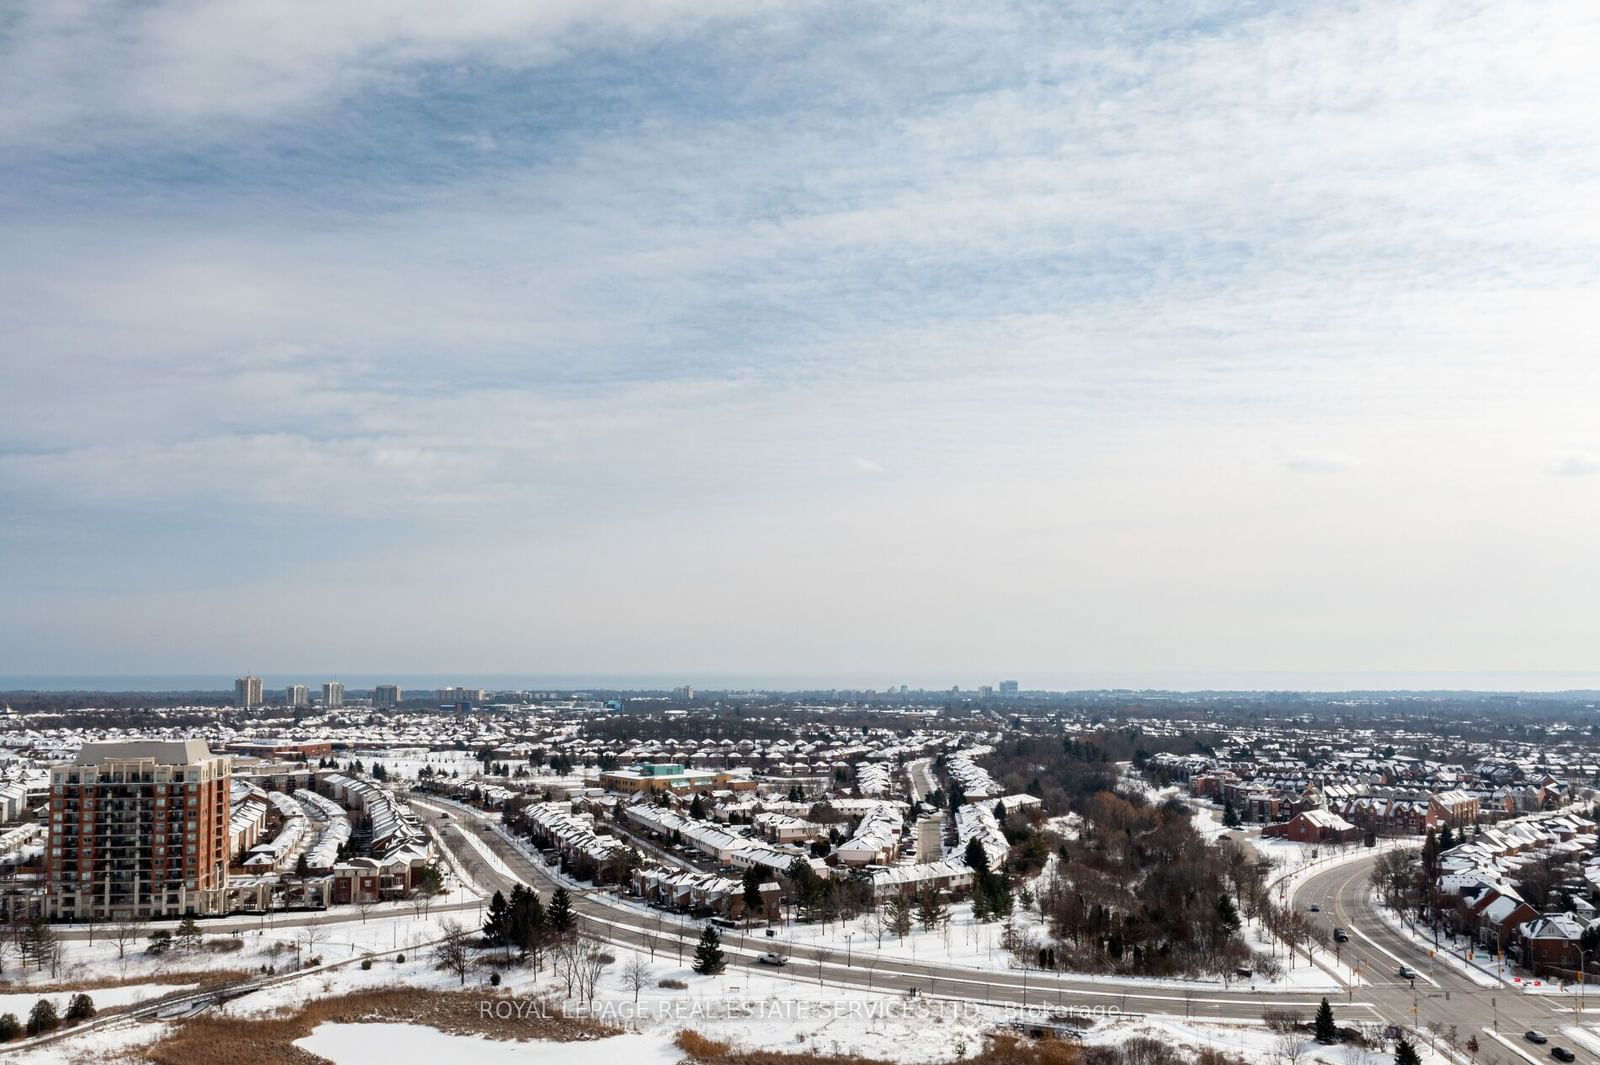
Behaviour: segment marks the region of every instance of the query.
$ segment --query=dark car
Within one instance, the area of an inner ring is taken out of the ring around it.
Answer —
[[[1540,1044],[1544,1044],[1548,1042],[1547,1036],[1543,1033],[1537,1030],[1528,1030],[1525,1034],[1524,1038],[1531,1043]]]
[[[1310,912],[1320,912],[1320,905],[1315,903],[1310,905]]]
[[[1571,1062],[1575,1061],[1575,1056],[1572,1051],[1560,1046],[1551,1047],[1551,1056],[1555,1059],[1562,1062]]]
[[[1335,942],[1340,943],[1348,942],[1350,937],[1346,931],[1342,928],[1335,928],[1333,932],[1333,938]]]

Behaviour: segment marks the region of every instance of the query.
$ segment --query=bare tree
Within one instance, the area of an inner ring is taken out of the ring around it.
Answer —
[[[315,956],[316,947],[327,940],[328,932],[322,925],[313,923],[303,926],[296,934],[296,948],[302,952],[303,961],[308,965]]]
[[[646,959],[641,955],[634,953],[629,961],[622,971],[622,979],[624,986],[633,992],[633,1002],[637,1004],[641,990],[650,984],[652,971]]]
[[[819,987],[823,985],[823,969],[825,964],[832,962],[835,958],[835,952],[825,947],[818,946],[815,950],[817,976]]]
[[[437,966],[458,975],[461,985],[464,986],[466,976],[472,967],[473,960],[468,944],[468,933],[457,921],[447,919],[440,924],[444,937],[433,947],[432,957]]]
[[[1277,1036],[1272,1051],[1274,1061],[1282,1065],[1296,1065],[1303,1055],[1305,1050],[1304,1042],[1297,1033],[1284,1033]]]
[[[110,927],[110,939],[116,945],[119,960],[124,958],[128,946],[143,938],[146,933],[145,925],[135,920],[124,920],[113,923]]]

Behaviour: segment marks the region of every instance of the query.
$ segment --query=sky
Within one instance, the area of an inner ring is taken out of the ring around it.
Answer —
[[[15,0],[0,22],[0,674],[284,672],[863,676],[926,685],[1082,673],[1580,671],[1600,668],[1600,418],[1600,63],[1600,8],[1588,0],[1322,2],[586,0],[342,3],[302,0]]]

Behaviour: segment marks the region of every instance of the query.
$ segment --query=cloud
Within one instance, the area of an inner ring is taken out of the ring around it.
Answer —
[[[551,592],[558,613],[585,595],[694,599],[651,569],[663,529],[675,529],[674,566],[710,585],[725,565],[793,602],[845,572],[888,604],[909,586],[947,589],[951,613],[875,620],[921,647],[964,633],[982,654],[1055,653],[1065,598],[1110,617],[1130,602],[1173,606],[1171,627],[1152,639],[1135,616],[1087,635],[1100,659],[1198,645],[1176,601],[1241,601],[1277,543],[1299,543],[1323,568],[1285,557],[1256,599],[1269,612],[1307,582],[1405,597],[1387,566],[1402,566],[1419,613],[1520,534],[1483,528],[1483,491],[1580,529],[1597,517],[1538,471],[1588,472],[1584,440],[1600,375],[1589,338],[1600,220],[1570,208],[1596,199],[1599,11],[1577,0],[1468,9],[1434,0],[1239,9],[1233,5],[632,3],[362,7],[75,2],[27,5],[0,33],[0,241],[0,364],[10,401],[0,422],[1,576],[48,604],[52,588],[211,581],[260,589],[307,571],[336,594],[342,570],[377,550],[413,590],[460,555],[533,553],[592,577]],[[1390,652],[1355,618],[1287,639],[1244,613],[1203,623],[1208,657],[1280,655],[1295,667]],[[810,539],[818,514],[859,512],[868,500],[899,539],[865,550],[859,525]],[[938,529],[970,500],[987,523],[923,553],[901,550],[907,529]],[[808,580],[765,582],[754,543],[775,556],[829,549]],[[1291,504],[1263,512],[1278,473],[1350,470],[1361,477],[1297,481]],[[991,631],[971,628],[996,585],[1025,589]],[[1191,560],[1189,529],[1208,537],[1205,575],[1151,560]],[[1441,633],[1439,655],[1483,661],[1485,648]],[[197,632],[213,598],[197,595],[171,625]],[[819,655],[852,653],[821,624],[809,632]],[[1107,576],[1085,592],[1072,560],[1093,557]],[[1534,588],[1559,550],[1512,568]],[[491,590],[470,591],[489,618],[506,607]],[[757,531],[769,512],[787,516],[781,535]]]

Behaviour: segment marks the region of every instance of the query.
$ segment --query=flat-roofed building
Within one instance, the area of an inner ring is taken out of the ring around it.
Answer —
[[[263,705],[263,690],[261,678],[252,675],[236,679],[234,687],[236,705],[243,708],[251,708]]]
[[[46,859],[47,908],[51,917],[123,919],[216,913],[225,905],[231,809],[231,760],[211,752],[203,740],[171,741],[144,740],[85,744],[72,764],[52,767]]]
[[[322,704],[324,708],[336,708],[344,706],[344,686],[342,682],[331,681],[322,683]]]
[[[292,708],[310,707],[310,691],[307,685],[299,684],[286,686],[285,691],[286,704]]]
[[[398,707],[402,701],[403,695],[402,690],[398,685],[390,684],[376,685],[373,690],[372,705],[376,708],[392,709]]]

